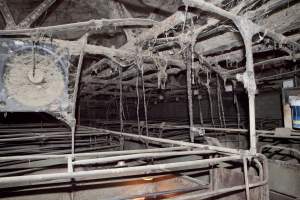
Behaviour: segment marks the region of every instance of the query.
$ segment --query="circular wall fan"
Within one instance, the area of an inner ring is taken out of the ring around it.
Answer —
[[[57,58],[49,50],[44,47],[38,46],[27,46],[29,47],[24,47],[10,56],[5,64],[5,68],[3,76],[3,83],[8,97],[25,106],[30,107],[41,107],[49,105],[58,100],[63,95],[65,88],[64,72],[59,64]],[[57,101],[54,105],[59,105]]]

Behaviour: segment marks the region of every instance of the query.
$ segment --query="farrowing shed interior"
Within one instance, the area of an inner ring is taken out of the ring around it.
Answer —
[[[160,199],[185,200],[214,199],[221,200],[293,200],[300,199],[300,95],[299,76],[300,42],[300,2],[296,0],[0,0],[0,199],[33,200],[43,199],[82,200],[156,200]]]

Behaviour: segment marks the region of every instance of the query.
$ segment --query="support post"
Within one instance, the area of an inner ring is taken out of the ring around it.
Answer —
[[[198,100],[199,114],[200,123],[203,127],[204,124],[202,111],[201,106],[201,97],[200,92],[199,90]]]
[[[119,99],[119,110],[120,126],[120,132],[122,133],[124,131],[123,116],[123,82],[122,84],[123,73],[122,75],[123,70],[120,66],[119,68],[119,88],[120,92]],[[123,150],[124,150],[124,138],[122,135],[120,138],[120,149]]]
[[[194,133],[193,128],[194,124],[193,117],[193,104],[192,83],[191,79],[192,69],[192,55],[193,53],[191,49],[191,45],[190,44],[186,44],[188,45],[185,50],[183,54],[184,61],[186,65],[187,72],[186,74],[187,86],[188,104],[189,115],[190,129],[190,139],[193,144],[194,141]]]
[[[237,80],[243,82],[244,86],[246,89],[248,93],[249,113],[249,122],[250,144],[250,153],[253,154],[253,155],[257,153],[256,144],[256,130],[255,107],[255,96],[257,87],[256,85],[254,69],[253,55],[252,46],[252,39],[253,35],[259,30],[255,30],[255,27],[253,27],[249,26],[248,21],[246,18],[238,18],[234,21],[240,32],[241,34],[244,42],[246,54],[246,71],[242,74],[237,74]]]
[[[243,160],[244,178],[245,180],[246,198],[248,200],[250,200],[250,193],[249,184],[248,173],[247,158],[244,157]]]
[[[78,93],[80,80],[82,68],[83,58],[84,58],[85,50],[84,50],[87,43],[88,33],[87,33],[83,36],[82,41],[82,46],[78,63],[77,68],[77,73],[75,82],[75,86],[73,95],[73,99],[72,116],[71,131],[72,129],[72,145],[71,143],[72,148],[71,152],[74,157],[75,151],[75,141],[76,123],[76,106]]]

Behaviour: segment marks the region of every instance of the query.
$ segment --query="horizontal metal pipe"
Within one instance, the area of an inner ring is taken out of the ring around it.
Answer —
[[[296,134],[291,136],[279,135],[275,135],[263,134],[259,134],[258,137],[272,138],[276,138],[289,139],[295,139],[300,140],[300,135],[296,135]]]
[[[29,185],[32,182],[50,181],[53,180],[77,178],[93,177],[97,176],[100,180],[102,174],[104,177],[111,176],[115,176],[116,174],[125,176],[129,173],[137,173],[144,172],[146,173],[153,170],[174,170],[180,168],[205,165],[208,164],[215,164],[227,161],[233,161],[242,159],[242,155],[236,155],[234,156],[229,156],[218,158],[199,160],[172,163],[141,166],[122,168],[107,169],[87,171],[61,173],[49,174],[32,175],[20,176],[8,177],[0,178],[0,184],[19,183],[24,182],[28,182]]]
[[[41,128],[58,127],[65,127],[65,124],[61,123],[24,123],[26,124],[20,123],[16,123],[18,124],[0,124],[0,129],[5,128],[5,129],[8,128],[23,128],[27,127],[32,128]]]
[[[248,151],[244,150],[240,150],[230,148],[215,146],[200,144],[186,142],[173,140],[160,138],[156,138],[147,136],[131,134],[130,133],[120,132],[103,129],[91,128],[92,129],[97,130],[101,132],[113,134],[115,135],[128,137],[142,139],[150,141],[153,141],[161,143],[171,144],[183,146],[187,146],[191,147],[207,149],[223,152],[233,154],[241,154],[239,153],[247,154]]]
[[[173,198],[171,199],[174,200],[201,200],[210,198],[221,195],[222,194],[231,193],[236,191],[240,191],[246,189],[246,185],[238,185],[240,186],[235,186],[233,187],[220,189],[208,192],[198,194],[186,195],[181,197]],[[249,188],[253,188],[265,185],[266,183],[267,185],[267,181],[260,181],[256,183],[249,184]]]
[[[225,188],[198,194],[185,195],[180,197],[174,198],[171,199],[173,200],[199,200],[206,199],[221,195],[221,194],[232,193],[230,192],[240,191],[246,189],[246,185],[240,185],[238,186],[231,187],[229,188]],[[263,155],[261,154],[257,154],[258,157],[262,159],[263,165],[262,164],[263,168],[262,170],[261,167],[259,167],[261,171],[260,175],[260,179],[262,175],[263,177],[263,181],[261,181],[254,183],[249,184],[249,188],[253,188],[261,186],[268,187],[267,185],[268,183],[268,162],[267,158]],[[265,191],[266,199],[270,200],[269,199],[269,195],[268,197],[269,192],[267,188]]]
[[[59,135],[53,134],[41,134],[36,136],[26,137],[20,137],[10,138],[0,139],[0,142],[8,142],[23,141],[34,140],[38,139],[55,138],[62,138],[71,137],[71,133],[67,134],[69,135],[63,135],[57,134]],[[91,133],[89,134],[77,134],[76,137],[82,137],[99,136],[104,136],[108,134],[96,133]]]
[[[58,135],[58,134],[62,135],[66,135],[70,134],[71,131],[69,130],[63,129],[65,130],[55,130],[55,128],[48,129],[33,129],[27,128],[29,129],[19,130],[12,130],[8,129],[6,130],[0,131],[1,135],[1,137],[3,136],[7,137],[16,135],[17,136],[27,135],[27,136],[31,134],[31,135],[42,134],[53,134]],[[83,134],[90,134],[94,133],[94,131],[88,130],[80,130],[76,133]]]
[[[107,157],[103,158],[89,159],[74,161],[73,164],[76,165],[99,164],[102,164],[120,161],[131,160],[131,159],[150,158],[155,158],[170,157],[175,156],[194,155],[204,155],[216,153],[216,151],[206,150],[199,151],[190,151],[172,152],[152,153],[146,153],[130,155],[121,156]]]
[[[114,143],[115,144],[112,144],[105,146],[86,147],[81,147],[76,149],[77,152],[90,152],[92,154],[91,150],[92,151],[98,151],[93,153],[99,153],[99,151],[99,150],[108,149],[119,147],[119,142],[118,144]],[[42,154],[41,154],[39,150],[39,153],[35,152],[33,153],[37,153],[33,155],[29,155],[28,154],[28,158],[29,157],[37,155],[45,155],[45,158],[48,155],[52,155],[56,156],[56,153],[58,156],[63,155],[69,155],[68,152],[70,152],[70,148],[66,148],[68,149],[59,150],[55,150],[53,149],[50,153],[48,149],[48,151]],[[18,152],[20,151],[14,151],[12,152],[6,152],[4,155],[8,153],[13,153]],[[29,153],[25,150],[23,150],[23,153]],[[13,157],[11,156],[5,156],[8,158]],[[24,160],[22,159],[17,159],[20,160]],[[0,158],[4,158],[6,157],[2,157]],[[26,157],[27,155],[24,155]],[[23,157],[22,156],[18,156],[21,157]],[[1,150],[0,152],[2,153]],[[10,158],[9,160],[11,160]],[[24,161],[26,161],[25,159]]]
[[[195,125],[195,127],[200,129],[216,131],[233,132],[241,132],[245,133],[250,131],[248,129],[226,128],[207,127],[206,127]],[[162,126],[159,124],[155,125],[151,124],[150,123],[149,128],[160,128],[165,129],[172,128],[181,129],[179,128],[185,129],[189,129],[190,127],[186,125],[166,125]],[[256,133],[275,133],[275,131],[261,130],[256,130]]]
[[[276,149],[290,151],[295,153],[299,155],[297,156],[300,156],[300,151],[296,149],[287,147],[280,146],[268,145],[263,145],[265,146],[261,146],[259,152],[262,153],[263,149],[267,148]]]
[[[73,156],[75,156],[75,158],[82,157],[88,157],[93,156],[97,157],[102,156],[111,156],[118,155],[133,154],[146,153],[153,152],[157,152],[174,151],[185,150],[188,148],[186,147],[171,147],[169,148],[158,148],[154,149],[136,150],[132,150],[116,151],[104,152],[84,153],[77,153]],[[12,156],[0,157],[0,161],[20,160],[30,160],[43,159],[62,158],[67,158],[71,155],[69,154],[62,154],[60,155],[32,155],[16,156]]]

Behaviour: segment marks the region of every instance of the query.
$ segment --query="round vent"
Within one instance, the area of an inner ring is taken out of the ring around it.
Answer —
[[[6,90],[8,97],[13,99],[19,103],[26,106],[33,107],[40,107],[45,106],[50,104],[59,98],[63,94],[65,86],[64,75],[62,70],[57,63],[57,59],[43,48],[38,46],[33,47],[28,47],[18,51],[11,56],[7,60],[3,78],[4,87]]]

